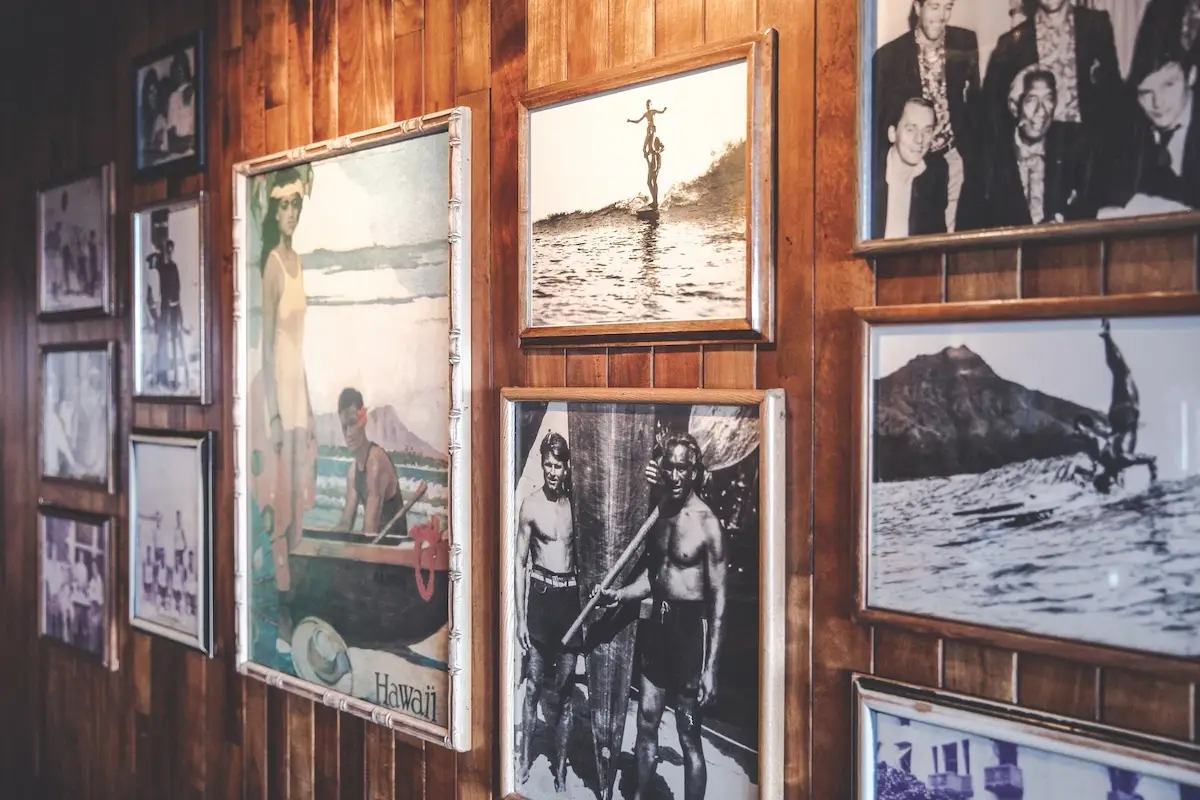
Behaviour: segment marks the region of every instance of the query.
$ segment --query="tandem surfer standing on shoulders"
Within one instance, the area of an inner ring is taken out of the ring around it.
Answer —
[[[522,713],[522,734],[518,783],[527,781],[533,758],[532,749],[539,700],[545,698],[546,724],[555,729],[555,752],[551,754],[556,792],[566,789],[567,748],[573,715],[571,700],[579,643],[578,631],[567,647],[561,643],[581,609],[576,572],[575,534],[571,501],[571,473],[569,445],[562,435],[552,431],[541,441],[540,452],[544,485],[522,500],[519,513],[516,560],[519,577],[516,597],[518,641],[525,654],[523,676],[527,682]]]
[[[648,786],[657,769],[659,727],[669,691],[673,692],[677,730],[684,756],[684,800],[701,800],[706,796],[707,774],[701,735],[704,708],[713,702],[717,693],[717,665],[721,647],[726,599],[726,572],[724,530],[710,506],[695,493],[704,473],[699,445],[691,435],[677,432],[666,439],[661,467],[652,462],[647,468],[647,479],[666,490],[659,517],[648,537],[646,553],[632,580],[620,589],[600,592],[600,606],[653,599],[651,617],[641,623],[641,678],[636,751],[637,789],[633,800],[647,800]]]

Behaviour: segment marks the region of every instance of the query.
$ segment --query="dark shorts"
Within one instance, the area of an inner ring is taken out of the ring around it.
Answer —
[[[556,652],[566,649],[578,648],[581,643],[581,631],[577,631],[565,647],[562,643],[562,638],[567,632],[581,611],[579,591],[574,576],[548,572],[535,568],[530,575],[527,608],[527,622],[530,639],[541,651]],[[566,583],[570,585],[552,585],[557,583]]]
[[[644,678],[659,688],[676,691],[680,695],[694,698],[697,694],[704,663],[706,640],[706,603],[702,601],[670,601],[654,600],[652,615],[641,623],[639,633],[641,652],[641,673]]]

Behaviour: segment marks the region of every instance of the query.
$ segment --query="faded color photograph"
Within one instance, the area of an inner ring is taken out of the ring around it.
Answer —
[[[1200,596],[1193,582],[1200,562],[1200,373],[1180,359],[1200,348],[1200,316],[1163,316],[875,326],[870,339],[868,432],[871,437],[867,517],[868,607],[1186,658],[1200,657]]]
[[[513,765],[517,792],[527,798],[702,798],[740,800],[759,797],[759,695],[760,420],[758,406],[726,406],[520,402],[516,411],[515,540],[504,541],[512,556],[515,608],[514,684],[508,686],[515,718]]]
[[[107,666],[110,658],[111,607],[109,591],[109,555],[108,525],[85,522],[75,518],[43,511],[39,515],[41,595],[41,634],[84,651]]]
[[[449,135],[442,131],[250,177],[247,196],[248,394],[249,565],[250,661],[448,728],[449,576],[448,470],[450,301],[449,294]]]
[[[112,370],[107,349],[84,350],[44,350],[42,356],[43,383],[42,436],[42,474],[47,477],[85,481],[104,484],[109,483],[113,446],[112,422],[114,397],[112,383]]]
[[[39,312],[48,313],[104,309],[107,303],[109,274],[109,208],[107,188],[101,171],[67,184],[44,190],[38,194],[38,209],[41,238],[39,268]]]
[[[134,215],[136,343],[139,396],[198,397],[202,394],[204,331],[202,312],[204,269],[202,262],[200,206],[195,201],[185,204],[143,210]]]
[[[748,66],[741,60],[532,110],[529,116],[529,199],[532,228],[530,282],[533,327],[745,318],[747,298],[747,186]]]

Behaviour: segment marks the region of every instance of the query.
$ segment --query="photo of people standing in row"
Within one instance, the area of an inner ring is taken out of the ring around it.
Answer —
[[[108,521],[73,513],[44,511],[40,516],[40,566],[42,590],[40,614],[40,634],[89,653],[105,665],[114,668],[111,643],[112,625],[108,567],[110,563]]]
[[[864,239],[880,239],[1181,212],[1200,208],[1200,124],[1192,124],[1200,55],[1200,0],[911,0],[875,0],[876,41],[868,76],[869,130],[862,138],[870,203]]]

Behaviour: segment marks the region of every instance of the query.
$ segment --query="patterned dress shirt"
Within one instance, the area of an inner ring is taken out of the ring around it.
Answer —
[[[1046,166],[1045,161],[1045,140],[1030,144],[1024,141],[1019,132],[1015,134],[1016,159],[1018,168],[1033,225],[1044,221],[1045,215],[1044,207]]]
[[[1057,102],[1054,119],[1060,122],[1081,122],[1078,93],[1076,43],[1073,8],[1068,4],[1057,18],[1050,17],[1040,9],[1036,12],[1035,23],[1037,46],[1039,62],[1054,74],[1057,85]]]
[[[937,41],[930,41],[918,27],[914,32],[918,48],[918,60],[923,96],[933,104],[935,112],[935,128],[929,152],[937,152],[954,145],[954,138],[951,126],[946,81],[946,56],[944,36]]]

